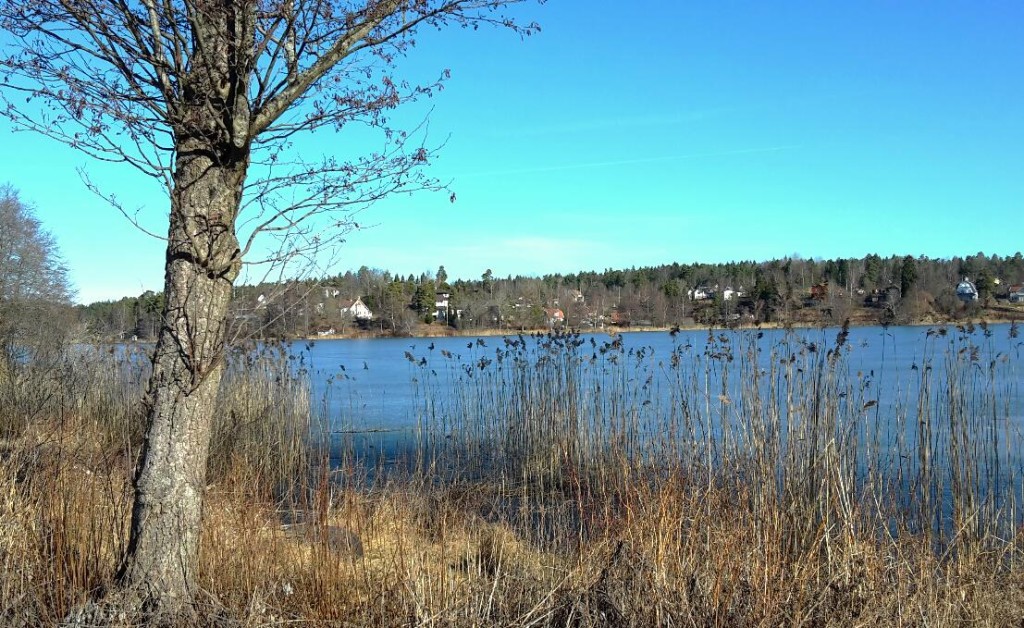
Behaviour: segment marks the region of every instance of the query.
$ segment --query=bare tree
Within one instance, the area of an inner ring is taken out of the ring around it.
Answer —
[[[354,224],[353,213],[391,193],[441,187],[421,172],[433,154],[414,131],[392,127],[388,113],[404,103],[436,92],[448,73],[427,85],[410,85],[395,77],[395,65],[410,49],[416,29],[499,25],[527,35],[537,26],[523,25],[500,13],[502,7],[525,0],[0,0],[0,27],[9,37],[0,61],[4,74],[2,112],[21,127],[38,131],[103,160],[125,163],[159,180],[169,195],[164,311],[147,398],[149,426],[136,481],[129,548],[120,574],[121,592],[153,613],[178,612],[193,602],[205,474],[214,402],[222,371],[229,299],[243,262],[278,263],[311,257],[336,244]],[[356,158],[313,161],[289,151],[294,135],[326,128],[340,131],[354,125],[379,131],[379,143]],[[261,234],[277,245],[259,245]],[[138,224],[137,216],[121,206],[126,215]]]
[[[64,267],[53,238],[41,225],[30,206],[26,205],[12,188],[0,185],[0,434],[20,429],[30,418],[41,410],[47,401],[38,389],[39,382],[48,379],[61,355],[65,336],[69,330],[71,292]]]
[[[42,226],[30,206],[21,201],[16,191],[8,186],[0,186],[0,312],[5,313],[18,304],[28,301],[41,300],[69,304],[71,295],[65,268],[52,237]]]

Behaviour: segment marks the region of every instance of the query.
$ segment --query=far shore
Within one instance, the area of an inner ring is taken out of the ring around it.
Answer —
[[[672,331],[708,331],[839,328],[844,323],[831,320],[801,320],[786,322],[771,321],[767,322],[738,321],[733,324],[698,324],[692,321],[670,326],[607,325],[603,327],[577,328],[568,326],[559,328],[458,329],[438,324],[419,324],[410,334],[395,334],[389,331],[357,329],[339,333],[293,336],[273,339],[291,341],[346,340],[362,340],[396,338],[490,337],[545,334],[555,331],[613,336],[622,333],[666,333]],[[1006,324],[1024,322],[1024,309],[1014,312],[1003,309],[994,312],[985,310],[982,315],[957,319],[946,319],[931,317],[890,323],[889,326],[913,327],[996,324]],[[861,316],[848,321],[850,327],[884,326],[879,320]],[[109,339],[103,340],[82,341],[103,344],[122,344],[126,343],[153,344],[155,339],[120,340]]]
[[[396,338],[484,337],[493,337],[540,334],[556,331],[576,333],[615,335],[621,333],[646,332],[695,331],[756,330],[775,329],[815,329],[840,327],[842,322],[819,320],[821,321],[767,322],[739,322],[735,324],[704,325],[691,322],[673,326],[649,326],[607,325],[603,327],[577,328],[570,327],[558,328],[496,329],[492,328],[476,329],[458,329],[446,326],[421,324],[411,333],[407,335],[376,331],[358,330],[349,332],[299,337],[293,339],[310,341],[323,340]],[[936,326],[969,324],[1007,324],[1024,320],[1024,309],[1016,319],[987,313],[981,316],[961,319],[949,319],[927,318],[890,324],[894,326]],[[879,320],[861,319],[849,319],[850,327],[861,327],[882,326]]]

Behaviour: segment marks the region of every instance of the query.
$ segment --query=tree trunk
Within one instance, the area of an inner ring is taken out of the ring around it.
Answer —
[[[195,588],[204,488],[215,402],[222,374],[228,310],[233,284],[242,264],[234,226],[248,162],[246,150],[210,151],[208,141],[179,141],[171,209],[165,280],[165,307],[147,396],[149,425],[136,477],[129,547],[119,578],[124,591],[148,614],[175,615],[191,605]]]

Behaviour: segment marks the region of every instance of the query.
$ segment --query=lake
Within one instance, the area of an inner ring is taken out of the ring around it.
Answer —
[[[978,438],[987,438],[1006,455],[991,464],[1019,466],[1022,417],[1020,366],[1024,342],[1010,323],[985,326],[854,327],[840,340],[841,329],[638,332],[561,336],[553,342],[550,336],[348,339],[293,343],[291,350],[311,376],[314,398],[334,437],[335,456],[345,451],[371,452],[388,460],[421,445],[425,430],[451,440],[475,431],[477,420],[497,425],[496,411],[514,405],[528,392],[550,384],[551,373],[569,372],[572,388],[562,382],[553,395],[575,397],[572,407],[583,409],[591,435],[614,429],[615,415],[629,414],[630,438],[649,443],[670,433],[680,441],[734,439],[750,439],[748,415],[772,415],[782,424],[782,441],[800,414],[820,402],[806,395],[834,394],[833,412],[866,442],[892,466],[927,439],[931,448],[947,452],[958,417],[964,416],[979,448]],[[525,381],[547,368],[549,380]],[[522,387],[513,399],[514,379]],[[822,383],[826,370],[831,384]]]

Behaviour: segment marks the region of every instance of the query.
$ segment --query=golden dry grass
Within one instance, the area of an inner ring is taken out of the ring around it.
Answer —
[[[369,483],[360,468],[327,469],[310,437],[309,402],[301,386],[267,364],[252,364],[232,380],[233,394],[224,397],[205,504],[198,617],[186,620],[193,625],[265,626],[1014,626],[1024,617],[1024,538],[995,527],[967,526],[950,536],[919,527],[898,501],[884,502],[870,482],[855,490],[831,440],[811,457],[769,461],[771,448],[738,453],[712,468],[681,455],[671,463],[617,451],[589,454],[569,432],[554,432],[555,442],[520,433],[498,468],[474,474],[407,473]],[[0,443],[0,626],[53,626],[111,584],[126,542],[138,431],[126,423],[139,417],[122,382],[116,395],[94,392],[68,410],[37,418]],[[544,396],[529,405],[535,419],[564,420],[579,409]],[[974,521],[985,514],[976,508],[963,521]],[[335,542],[355,537],[358,546]],[[495,425],[491,436],[508,434]]]
[[[624,487],[619,514],[583,543],[571,542],[572,530],[561,530],[566,542],[537,545],[519,520],[486,521],[463,495],[476,490],[484,500],[494,486],[464,484],[457,490],[398,484],[374,490],[337,489],[321,504],[318,525],[338,526],[359,536],[362,553],[331,548],[324,540],[287,534],[274,503],[258,501],[245,487],[229,480],[209,490],[200,567],[204,621],[225,625],[640,626],[667,625],[732,626],[822,625],[1015,625],[1024,614],[1024,577],[1004,556],[975,552],[939,557],[922,537],[882,538],[835,529],[819,528],[800,552],[787,551],[786,513],[746,509],[742,495],[726,487],[697,486],[682,479]],[[25,451],[9,449],[0,471],[0,619],[6,625],[52,625],[110,581],[125,539],[128,490],[124,468],[105,466],[101,457],[90,460],[55,457],[29,465]]]

